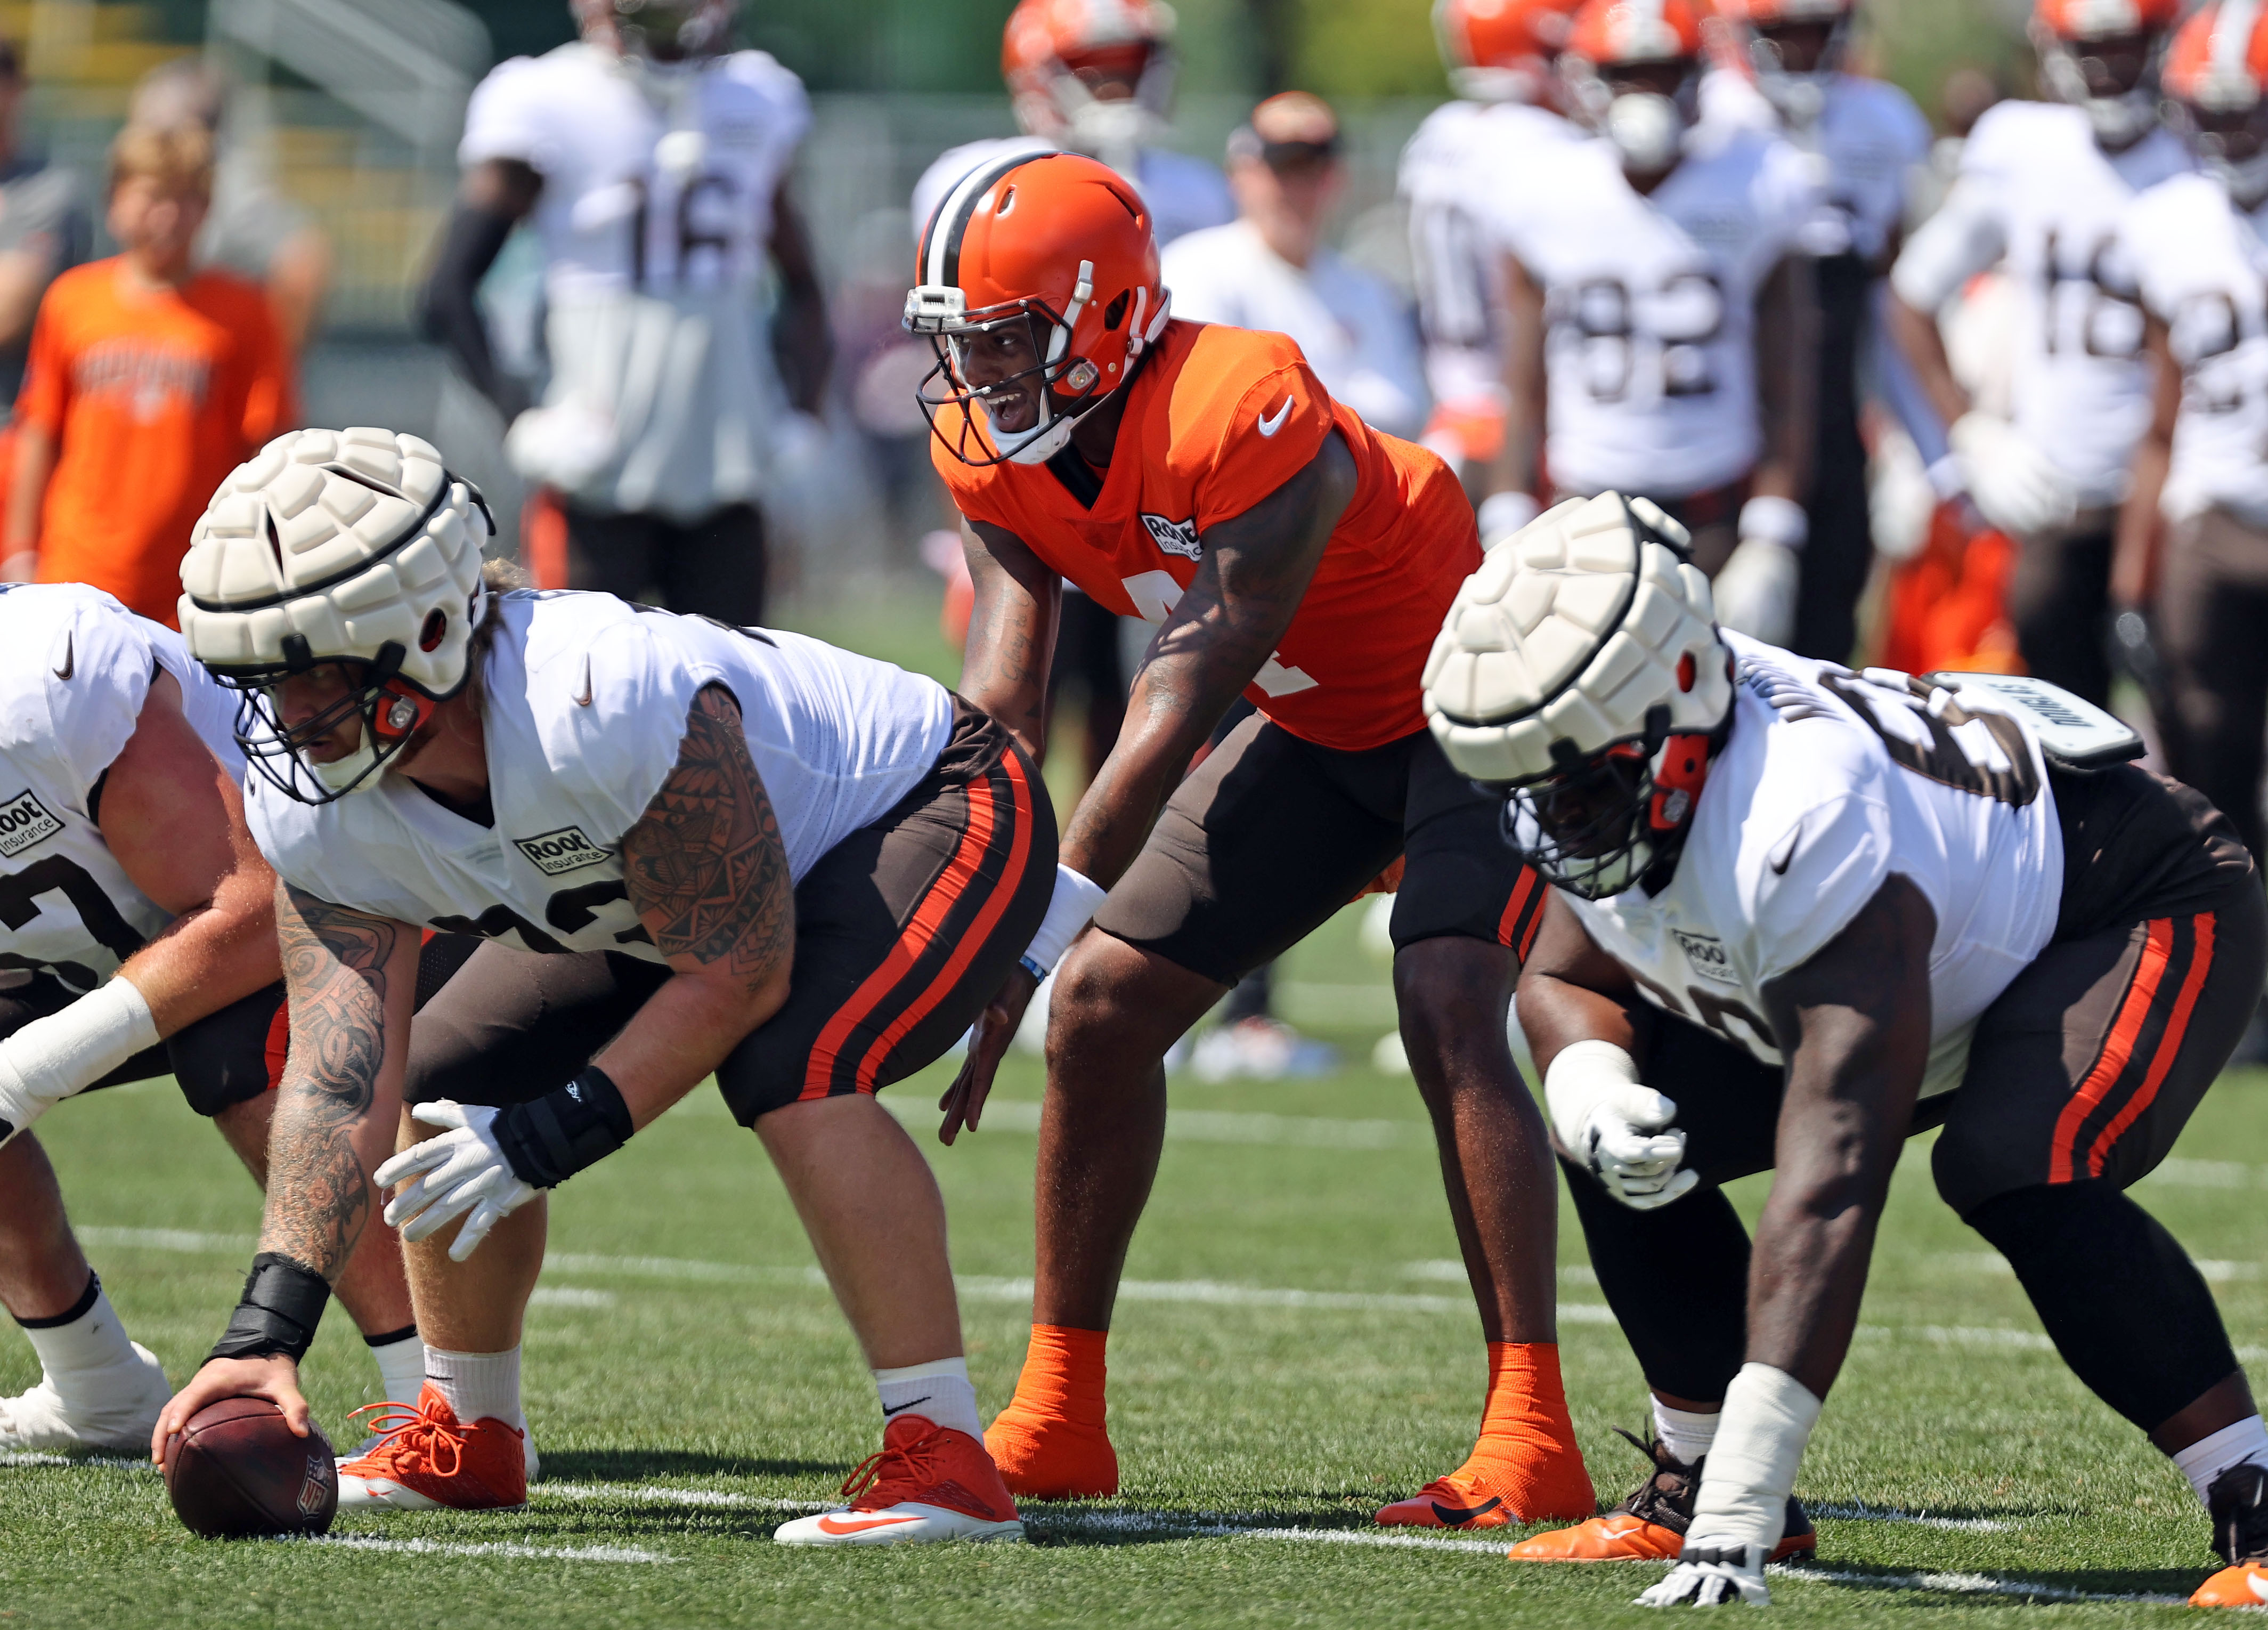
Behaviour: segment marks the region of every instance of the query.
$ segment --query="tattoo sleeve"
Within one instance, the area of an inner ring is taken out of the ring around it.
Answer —
[[[277,926],[290,1006],[291,1045],[270,1132],[269,1190],[260,1249],[288,1256],[333,1281],[344,1268],[371,1207],[371,1184],[352,1139],[372,1111],[386,1051],[388,966],[405,931],[400,923],[335,906],[279,882]]]
[[[724,966],[752,987],[785,970],[792,961],[794,933],[792,887],[780,829],[746,743],[739,709],[728,692],[712,685],[697,693],[676,765],[622,845],[627,891],[664,957]]]

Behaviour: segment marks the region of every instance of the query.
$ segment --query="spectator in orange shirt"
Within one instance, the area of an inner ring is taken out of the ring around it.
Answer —
[[[5,578],[89,583],[110,592],[135,611],[173,626],[190,530],[222,478],[272,436],[298,421],[289,358],[261,286],[225,271],[192,271],[192,248],[210,203],[211,143],[201,129],[128,127],[111,147],[108,225],[124,252],[64,273],[49,286],[34,324],[26,380],[17,405],[18,448],[6,513]]]

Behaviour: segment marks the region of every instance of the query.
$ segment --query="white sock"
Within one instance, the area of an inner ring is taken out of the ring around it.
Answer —
[[[1793,1377],[1772,1366],[1747,1362],[1728,1388],[1719,1429],[1697,1496],[1688,1543],[1727,1542],[1771,1550],[1783,1536],[1786,1504],[1810,1433],[1819,1416],[1822,1402]]]
[[[75,1394],[103,1390],[100,1379],[106,1373],[139,1365],[129,1338],[97,1277],[92,1275],[85,1293],[75,1307],[54,1320],[18,1321],[40,1359],[45,1375],[67,1404],[81,1401]]]
[[[499,1353],[453,1353],[427,1345],[424,1349],[424,1378],[433,1384],[461,1424],[492,1418],[523,1431],[526,1428],[520,1399],[520,1347]]]
[[[1696,1463],[1710,1452],[1721,1417],[1721,1412],[1700,1412],[1670,1408],[1654,1397],[1652,1406],[1655,1436],[1675,1458],[1689,1466]]]
[[[2224,1471],[2250,1460],[2268,1466],[2268,1427],[2257,1412],[2172,1454],[2171,1458],[2189,1480],[2201,1502],[2206,1501],[2211,1485]]]
[[[389,1401],[414,1404],[426,1375],[426,1351],[413,1325],[407,1333],[392,1339],[367,1344],[379,1373],[382,1398]]]
[[[872,1370],[884,1416],[890,1419],[902,1412],[917,1413],[940,1427],[957,1430],[982,1438],[982,1429],[972,1384],[968,1378],[964,1358],[958,1356],[917,1365]]]

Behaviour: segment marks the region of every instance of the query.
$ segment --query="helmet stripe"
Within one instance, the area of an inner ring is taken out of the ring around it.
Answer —
[[[959,258],[963,235],[977,203],[997,181],[1028,162],[1059,155],[1050,151],[1037,153],[1025,152],[1010,155],[973,170],[955,184],[929,225],[920,256],[924,282],[932,285],[952,285],[959,284]]]

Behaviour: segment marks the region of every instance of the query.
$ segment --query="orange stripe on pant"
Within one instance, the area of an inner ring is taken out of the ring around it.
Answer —
[[[2212,963],[2215,922],[2213,913],[2202,913],[2192,918],[2194,940],[2191,964],[2184,978],[2164,1034],[2153,1058],[2142,1086],[2095,1140],[2088,1155],[2088,1176],[2099,1177],[2113,1144],[2151,1103],[2176,1057],[2198,997]]]
[[[881,963],[826,1024],[811,1054],[799,1101],[828,1096],[832,1077],[843,1049],[858,1023],[874,1010],[928,948],[947,912],[976,876],[994,830],[995,811],[990,786],[982,778],[968,784],[969,822],[954,852]]]
[[[1002,764],[1012,783],[1014,821],[1010,852],[1002,876],[949,959],[928,987],[876,1039],[859,1065],[855,1085],[859,1091],[872,1090],[875,1078],[889,1051],[940,1003],[975,958],[1021,885],[1030,850],[1031,794],[1028,780],[1013,751],[1002,758]]]
[[[1513,943],[1513,936],[1521,913],[1539,884],[1538,875],[1531,867],[1523,867],[1498,925],[1497,933],[1500,944],[1511,948]],[[1529,938],[1532,943],[1532,929]]]
[[[2173,933],[2171,918],[2150,919],[2146,940],[2117,1019],[2096,1061],[2061,1113],[2052,1136],[2048,1181],[2052,1184],[2073,1182],[2077,1137],[2082,1126],[2128,1065],[2170,957]]]

